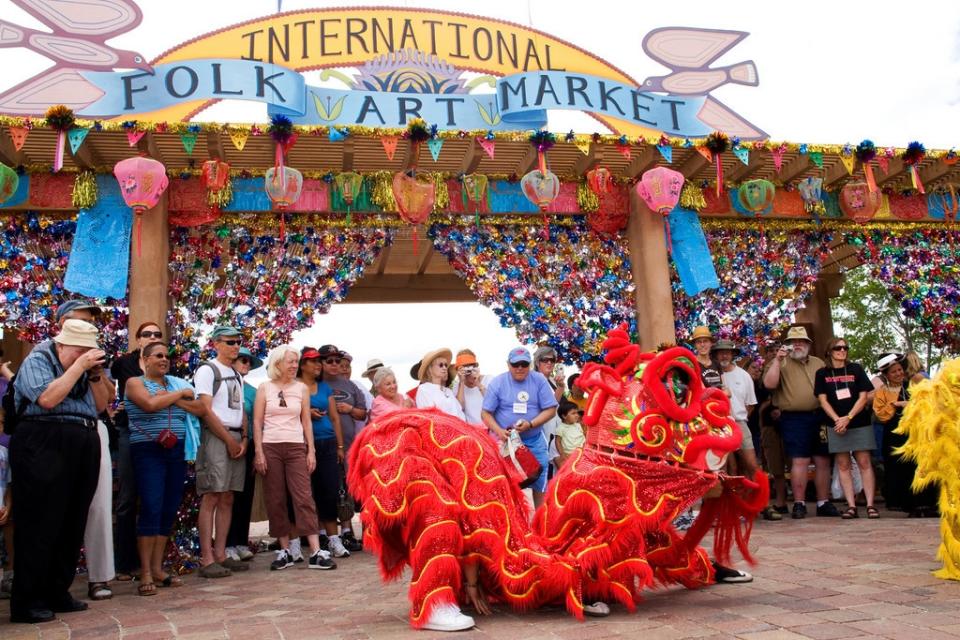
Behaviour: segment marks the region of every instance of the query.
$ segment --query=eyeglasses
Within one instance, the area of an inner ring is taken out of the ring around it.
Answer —
[[[530,363],[525,361],[521,361],[523,362],[511,363],[510,365],[511,367],[518,368],[528,368],[530,365]]]
[[[169,358],[168,354],[161,352],[159,353],[155,353],[150,356],[158,359],[165,360],[169,360]]]
[[[250,362],[249,358],[243,357],[239,357],[241,358],[237,358],[237,362],[241,364],[250,364]]]
[[[338,358],[328,358],[324,360],[323,359],[324,364],[340,364],[342,359]]]
[[[241,340],[224,340],[223,343],[228,346],[237,346],[243,343],[242,342]]]
[[[140,333],[140,337],[149,338],[162,338],[162,331],[144,331]]]
[[[832,351],[848,351],[849,347],[845,345],[839,345],[832,347]]]
[[[279,406],[283,408],[287,408],[287,404],[282,390],[278,391]]]
[[[551,364],[556,363],[556,359],[555,358],[545,357],[540,360],[541,363],[546,363]]]
[[[442,368],[448,368],[450,364],[443,362],[434,362],[433,365]]]

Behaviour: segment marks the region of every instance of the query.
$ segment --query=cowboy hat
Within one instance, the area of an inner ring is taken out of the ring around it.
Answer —
[[[452,351],[447,348],[440,348],[427,353],[421,360],[417,377],[420,382],[424,382],[428,381],[428,371],[434,360],[442,357],[446,359],[449,364],[452,360]],[[451,365],[448,369],[448,384],[453,380],[453,368]]]
[[[710,352],[713,353],[717,351],[724,350],[732,351],[735,358],[741,351],[732,340],[721,339],[715,342],[711,347]]]
[[[707,326],[699,326],[695,328],[691,337],[691,342],[694,342],[699,339],[704,338],[710,339],[712,341],[714,340],[713,336],[710,330]]]

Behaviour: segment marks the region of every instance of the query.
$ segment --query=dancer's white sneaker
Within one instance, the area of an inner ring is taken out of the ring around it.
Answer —
[[[442,604],[434,607],[429,619],[423,628],[425,629],[439,631],[458,631],[470,629],[476,625],[472,617],[464,615],[456,605],[448,604]]]

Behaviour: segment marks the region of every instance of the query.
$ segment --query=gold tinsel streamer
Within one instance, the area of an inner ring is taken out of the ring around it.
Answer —
[[[599,198],[589,187],[584,181],[579,181],[577,188],[577,201],[581,211],[586,212],[594,212],[598,210],[600,205]]]
[[[383,170],[371,173],[367,180],[372,181],[373,186],[370,199],[372,203],[376,205],[386,212],[397,212],[397,205],[392,188],[393,172]]]
[[[287,235],[295,234],[298,228],[309,226],[329,228],[390,228],[409,227],[409,223],[405,222],[398,215],[373,213],[355,213],[350,225],[346,225],[346,220],[338,214],[297,213],[288,213]],[[241,227],[264,232],[277,233],[276,217],[259,213],[224,212],[215,223],[217,227]],[[481,223],[493,227],[522,225],[535,226],[540,225],[540,219],[533,215],[481,215]],[[476,226],[474,215],[459,214],[432,214],[429,223],[466,227]],[[573,226],[578,223],[579,216],[551,216],[549,224],[566,227]]]
[[[207,202],[210,206],[222,209],[229,205],[233,198],[232,183],[232,179],[228,178],[223,188],[216,191],[207,191]]]
[[[682,189],[679,203],[684,208],[694,210],[698,212],[705,208],[707,204],[702,191],[700,187],[687,182]]]
[[[433,210],[435,212],[441,212],[447,209],[450,203],[449,190],[443,174],[435,173],[431,175],[435,186],[435,200]]]
[[[85,171],[77,174],[75,178],[72,193],[72,204],[75,209],[84,209],[92,207],[97,202],[98,194],[96,180],[94,173],[90,171]]]

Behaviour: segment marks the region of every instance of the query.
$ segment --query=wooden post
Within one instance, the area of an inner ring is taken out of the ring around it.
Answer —
[[[834,335],[834,331],[830,299],[839,295],[843,280],[843,275],[839,273],[828,273],[819,275],[813,292],[806,302],[804,308],[795,313],[795,324],[806,326],[813,342],[811,354],[822,358],[826,344]]]
[[[169,250],[168,200],[166,192],[156,207],[142,214],[142,248],[141,255],[137,256],[135,233],[132,233],[129,281],[129,329],[131,334],[128,346],[128,351],[136,347],[132,335],[143,322],[157,322],[167,333],[168,289],[169,273],[168,268]]]
[[[664,219],[658,214],[654,214],[637,195],[634,189],[630,189],[630,214],[628,219],[627,238],[635,290],[636,315],[640,346],[646,350],[653,350],[659,343],[676,341],[669,264],[664,232]]]

